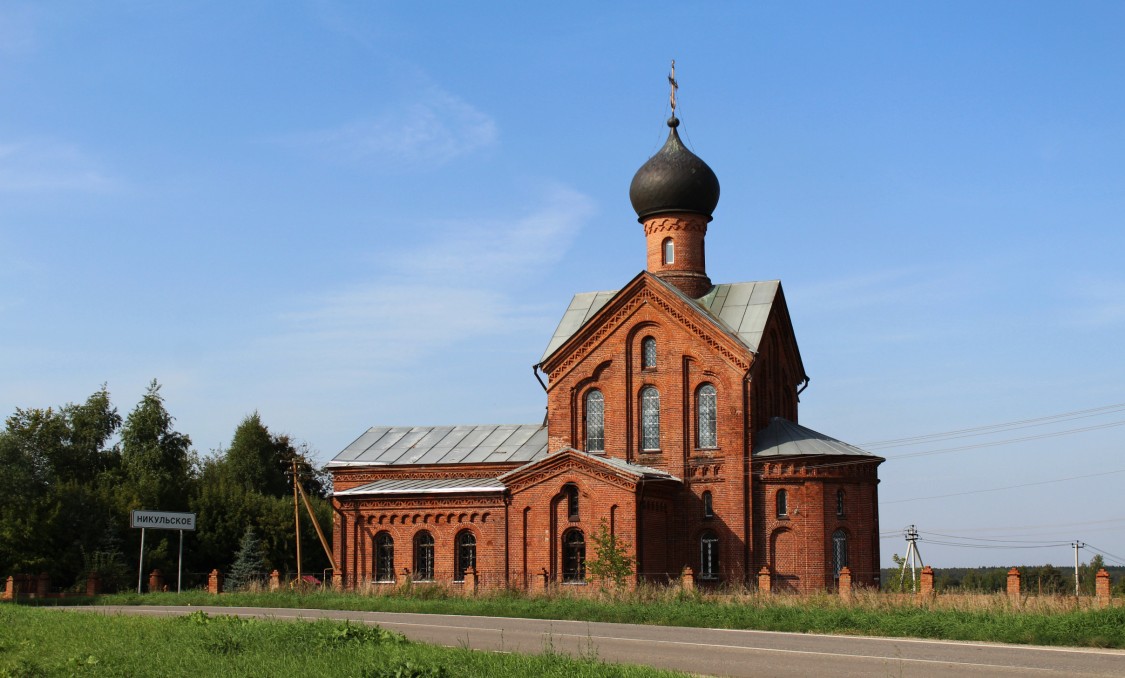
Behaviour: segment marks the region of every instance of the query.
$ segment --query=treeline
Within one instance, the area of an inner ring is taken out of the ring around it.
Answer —
[[[203,573],[215,568],[228,572],[249,528],[255,532],[253,561],[267,570],[296,571],[293,493],[290,477],[294,461],[321,528],[331,533],[330,485],[326,474],[313,468],[307,448],[295,444],[288,436],[271,433],[256,413],[247,416],[236,429],[229,446],[201,459],[192,448],[189,435],[176,431],[155,379],[134,409],[122,419],[105,386],[81,403],[46,409],[16,409],[0,434],[0,575],[48,572],[56,586],[83,586],[88,571],[98,571],[107,590],[136,586],[140,531],[130,528],[130,512],[135,509],[196,512],[196,531],[184,533],[184,573]],[[179,535],[173,531],[147,530],[144,571],[160,568],[174,587]],[[329,563],[302,505],[302,568],[318,575]]]
[[[1009,567],[947,568],[934,568],[934,588],[940,592],[974,592],[989,593],[1006,591]],[[1021,589],[1024,594],[1074,594],[1074,567],[1047,565],[1017,566],[1021,574]],[[1095,576],[1098,570],[1104,568],[1111,577],[1111,586],[1116,593],[1125,595],[1125,567],[1105,565],[1101,555],[1095,555],[1090,561],[1079,565],[1079,588],[1082,594],[1092,596],[1095,591]],[[904,573],[901,567],[883,569],[880,574],[884,590],[890,591],[911,590],[911,574],[908,566]]]

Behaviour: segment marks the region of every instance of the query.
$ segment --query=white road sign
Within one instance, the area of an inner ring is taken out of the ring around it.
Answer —
[[[135,510],[132,513],[132,522],[131,527],[136,528],[179,530],[195,531],[196,513],[183,513]]]

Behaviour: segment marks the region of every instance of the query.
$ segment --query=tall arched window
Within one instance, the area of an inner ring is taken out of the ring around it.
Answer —
[[[842,568],[848,565],[848,555],[847,534],[841,529],[835,531],[832,536],[834,574],[837,579]]]
[[[642,369],[652,369],[656,367],[657,357],[656,339],[652,337],[646,337],[642,340],[641,347],[641,365]]]
[[[701,551],[700,570],[700,575],[702,579],[717,579],[719,575],[719,541],[717,535],[711,531],[706,531],[701,535],[700,544]]]
[[[604,396],[599,390],[591,390],[586,394],[585,403],[586,425],[586,452],[604,452]]]
[[[562,538],[563,544],[563,581],[568,583],[585,582],[585,542],[583,532],[576,528],[572,528],[564,533]]]
[[[703,491],[702,497],[703,505],[703,512],[704,518],[711,518],[714,516],[713,507],[713,499],[711,491]]]
[[[717,447],[717,396],[715,387],[710,384],[705,384],[697,390],[697,443],[699,448],[712,448]]]
[[[777,490],[776,499],[776,512],[778,517],[788,517],[788,509],[787,490],[783,489]]]
[[[572,483],[568,483],[562,487],[562,492],[566,499],[567,515],[569,520],[579,520],[579,491],[577,486]]]
[[[667,238],[662,241],[663,261],[665,265],[674,263],[675,259],[674,242],[671,238]]]
[[[430,532],[422,531],[415,536],[414,543],[414,581],[432,581],[434,577],[434,540]]]
[[[380,532],[375,538],[375,575],[376,581],[383,582],[393,582],[395,579],[394,560],[394,541],[392,536],[387,532]]]
[[[641,409],[641,444],[642,450],[660,450],[660,400],[659,393],[656,388],[649,386],[640,391]]]
[[[476,539],[472,532],[466,530],[459,533],[455,541],[455,581],[464,581],[468,568],[476,568]]]
[[[836,512],[838,517],[843,517],[845,514],[845,491],[842,489],[838,489],[836,496]]]

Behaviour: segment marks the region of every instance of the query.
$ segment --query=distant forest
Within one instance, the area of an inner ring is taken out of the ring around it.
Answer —
[[[934,587],[939,592],[982,592],[986,593],[1006,591],[1009,567],[948,568],[934,568]],[[1023,594],[1074,594],[1074,567],[1048,565],[1016,566],[1021,574],[1021,588]],[[1125,566],[1105,566],[1100,555],[1096,555],[1090,561],[1079,565],[1080,591],[1085,595],[1094,595],[1095,573],[1103,567],[1110,574],[1112,590],[1116,593],[1125,593]],[[881,581],[885,591],[911,590],[911,571],[907,566],[903,582],[901,568],[885,568],[881,570]]]

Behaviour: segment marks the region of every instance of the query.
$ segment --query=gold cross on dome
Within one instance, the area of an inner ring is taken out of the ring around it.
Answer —
[[[668,77],[668,81],[670,85],[670,103],[673,116],[676,108],[676,92],[678,88],[678,83],[675,78],[675,62],[673,58],[671,62],[671,72]]]

